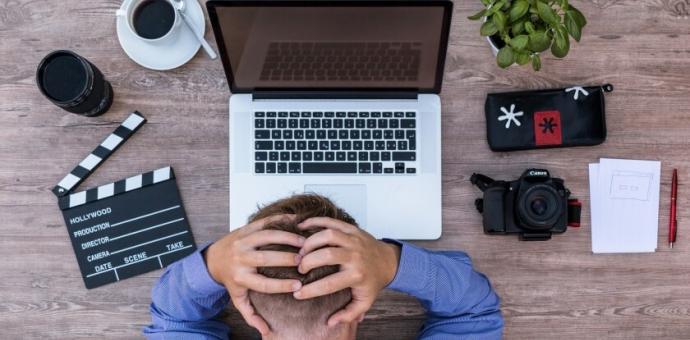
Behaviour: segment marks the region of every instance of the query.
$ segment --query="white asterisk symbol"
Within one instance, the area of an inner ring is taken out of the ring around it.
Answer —
[[[514,122],[517,127],[521,126],[521,122],[516,118],[524,115],[522,111],[516,112],[514,112],[515,108],[515,104],[511,104],[509,112],[505,107],[501,107],[500,110],[505,114],[503,115],[498,117],[498,121],[502,121],[507,120],[505,127],[507,130],[510,126],[512,121],[513,122]]]
[[[586,96],[590,95],[589,94],[583,87],[575,86],[576,87],[566,88],[565,91],[566,93],[570,92],[575,91],[574,96],[574,100],[578,100],[580,92]]]

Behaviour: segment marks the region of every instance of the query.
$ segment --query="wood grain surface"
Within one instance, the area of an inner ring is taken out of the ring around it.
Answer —
[[[438,241],[418,243],[429,248],[468,251],[478,269],[489,276],[502,299],[506,339],[690,339],[690,222],[690,156],[690,0],[571,0],[590,19],[581,43],[575,45],[567,59],[545,58],[540,74],[525,68],[498,69],[484,40],[478,36],[478,24],[465,19],[482,6],[477,0],[457,1],[455,7],[443,89],[443,237]],[[210,61],[201,50],[187,65],[165,73],[144,69],[126,57],[117,40],[114,15],[119,0],[0,0],[0,339],[138,338],[149,320],[150,291],[161,270],[89,291],[85,289],[51,188],[134,108],[146,115],[150,122],[80,187],[87,188],[167,165],[173,165],[196,239],[200,245],[223,236],[228,230],[228,88],[220,61]],[[485,141],[483,103],[487,92],[612,83],[617,89],[607,96],[608,141],[596,147],[492,154]],[[662,180],[658,252],[640,255],[592,255],[591,250],[588,201],[587,164],[603,157],[662,160]],[[516,237],[484,236],[473,201],[479,195],[467,179],[475,171],[506,179],[517,177],[526,167],[545,167],[564,180],[576,196],[585,201],[583,225],[547,242],[521,243]],[[35,67],[43,56],[54,49],[71,49],[91,60],[113,84],[116,101],[108,113],[98,118],[85,118],[62,111],[40,95],[35,84]],[[425,316],[415,299],[385,291],[367,316],[359,331],[360,339],[413,339]],[[671,168],[679,168],[679,240],[672,252],[666,246]],[[238,313],[228,308],[226,318],[241,340],[255,335],[243,322]],[[208,23],[206,36],[214,43]]]

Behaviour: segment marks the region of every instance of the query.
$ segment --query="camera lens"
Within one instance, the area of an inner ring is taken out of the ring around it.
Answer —
[[[531,202],[531,209],[533,213],[540,216],[544,215],[547,211],[548,210],[548,206],[545,200],[541,198],[538,198]]]
[[[560,196],[553,186],[542,184],[535,184],[526,189],[518,198],[517,210],[520,220],[522,226],[528,229],[537,230],[547,230],[553,227],[564,212],[563,207],[563,202],[564,198]]]

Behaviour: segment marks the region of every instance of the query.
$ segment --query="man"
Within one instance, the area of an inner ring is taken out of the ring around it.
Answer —
[[[420,300],[427,313],[427,319],[418,335],[419,339],[500,339],[504,323],[499,308],[499,300],[485,276],[473,270],[469,257],[461,252],[432,252],[407,243],[389,240],[378,241],[358,227],[350,216],[327,199],[317,195],[300,195],[278,201],[261,209],[251,218],[249,224],[232,232],[213,244],[168,267],[154,290],[151,304],[152,324],[143,330],[150,339],[229,339],[230,328],[215,317],[226,307],[230,299],[247,323],[259,331],[264,339],[355,339],[357,327],[381,290],[386,288],[410,294]]]

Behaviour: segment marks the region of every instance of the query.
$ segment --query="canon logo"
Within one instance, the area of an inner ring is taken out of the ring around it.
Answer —
[[[548,172],[547,171],[539,170],[532,170],[529,172],[529,176],[548,176]]]

